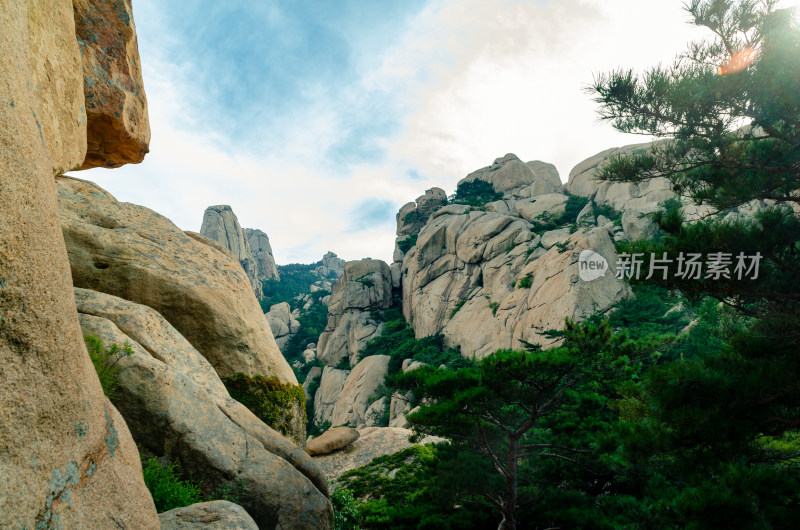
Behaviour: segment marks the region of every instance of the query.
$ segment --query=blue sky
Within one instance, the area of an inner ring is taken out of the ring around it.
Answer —
[[[161,213],[186,230],[199,230],[204,209],[211,204],[230,204],[243,226],[262,229],[270,236],[277,263],[317,261],[327,249],[349,260],[367,256],[391,260],[397,209],[435,185],[451,193],[460,178],[511,151],[523,159],[555,162],[564,181],[573,166],[603,149],[643,140],[624,136],[597,122],[594,105],[582,90],[595,73],[621,66],[641,68],[671,59],[695,33],[686,23],[680,0],[404,0],[278,1],[134,0],[134,9],[152,129],[151,151],[144,163],[110,171],[98,169],[74,175],[98,182],[120,200],[143,204]]]

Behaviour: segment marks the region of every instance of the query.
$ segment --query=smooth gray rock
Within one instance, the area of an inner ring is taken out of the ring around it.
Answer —
[[[196,529],[223,530],[258,530],[258,526],[250,515],[240,506],[229,501],[220,500],[198,503],[189,506],[177,508],[161,513],[158,517],[161,524],[161,530],[192,530]]]

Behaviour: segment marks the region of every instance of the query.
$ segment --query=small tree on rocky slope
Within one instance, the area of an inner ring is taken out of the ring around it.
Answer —
[[[604,465],[595,458],[598,445],[614,416],[604,404],[604,397],[614,393],[612,382],[630,377],[641,369],[638,360],[653,351],[655,343],[651,341],[630,342],[625,335],[614,335],[606,322],[579,324],[566,321],[564,346],[541,352],[500,350],[472,366],[455,370],[438,370],[428,367],[397,376],[390,382],[401,389],[412,390],[421,408],[407,417],[417,435],[436,435],[451,439],[451,446],[441,453],[443,461],[439,468],[449,475],[439,481],[440,487],[454,489],[458,501],[482,504],[496,509],[502,516],[500,529],[516,529],[521,489],[529,487],[530,473],[520,473],[521,465],[534,466],[543,459],[555,459],[592,470],[600,477]],[[584,416],[581,404],[590,394],[599,408],[599,413]],[[581,424],[582,436],[575,436],[576,424]]]

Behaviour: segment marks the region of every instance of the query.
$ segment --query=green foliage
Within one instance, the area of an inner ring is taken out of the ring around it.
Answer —
[[[499,307],[499,303],[495,302],[491,302],[489,305],[490,309],[492,310],[492,314],[495,316]]]
[[[152,458],[143,462],[143,469],[144,481],[153,499],[158,513],[163,512],[197,503],[203,501],[199,485],[186,480],[182,480],[176,461],[165,467],[160,464],[156,458]]]
[[[671,291],[665,288],[651,285],[633,285],[633,297],[624,299],[617,303],[614,310],[609,317],[609,322],[611,326],[617,329],[626,331],[631,337],[637,339],[652,335],[676,335],[690,323],[689,302],[680,293]]]
[[[235,483],[226,483],[221,485],[207,500],[224,500],[238,504],[242,504],[246,493],[246,485],[242,480]]]
[[[324,330],[327,324],[328,310],[327,306],[320,301],[331,292],[319,290],[311,294],[312,303],[308,309],[301,309],[298,319],[300,326],[298,332],[292,335],[284,348],[282,352],[286,360],[294,370],[299,382],[303,382],[308,372],[314,365],[313,363],[305,364],[302,355],[309,343],[316,343],[320,335]],[[300,361],[303,366],[299,369],[294,366],[296,361]]]
[[[540,470],[560,474],[562,483],[574,475],[576,488],[585,487],[585,472],[570,470],[569,466],[588,469],[590,475],[610,473],[614,463],[603,459],[600,450],[614,421],[608,405],[616,394],[610,382],[636,380],[643,366],[663,343],[656,340],[631,341],[626,335],[613,333],[607,322],[577,324],[567,321],[564,331],[564,345],[550,350],[533,352],[499,351],[468,367],[456,370],[419,369],[394,377],[392,381],[399,389],[412,392],[421,409],[407,416],[418,436],[433,434],[451,439],[451,452],[440,466],[462,476],[440,484],[457,484],[462,488],[459,494],[463,502],[485,502],[496,505],[508,528],[514,528],[517,504],[533,502],[541,493],[541,487],[531,482]],[[607,384],[597,385],[597,374],[603,374]],[[465,462],[470,462],[468,472],[462,469]],[[473,474],[468,480],[462,475],[466,472]]]
[[[335,367],[335,369],[340,370],[349,370],[351,369],[349,357],[347,356],[346,356],[339,360],[339,361]]]
[[[262,283],[263,297],[260,301],[262,309],[266,314],[272,305],[288,301],[292,309],[298,308],[300,303],[295,299],[298,295],[310,293],[310,286],[321,279],[314,270],[322,265],[322,261],[310,264],[300,264],[278,265],[280,280],[268,280]]]
[[[532,285],[533,280],[533,276],[532,273],[529,273],[524,277],[518,281],[517,286],[519,288],[529,289]]]
[[[476,207],[480,207],[488,203],[502,199],[503,194],[495,190],[491,183],[477,179],[470,182],[462,182],[457,187],[456,194],[452,198],[451,203],[458,204],[464,204]]]
[[[385,323],[381,335],[369,341],[365,347],[359,353],[360,360],[371,355],[390,355],[389,374],[400,372],[403,360],[410,359],[434,366],[444,364],[450,367],[457,367],[467,365],[470,361],[462,357],[458,348],[445,348],[442,335],[438,335],[416,339],[413,329],[405,321],[399,310],[393,308],[387,310],[378,318]]]
[[[589,202],[589,198],[578,195],[568,194],[568,199],[565,205],[565,212],[561,215],[560,220],[562,224],[574,222],[578,215]]]
[[[326,431],[331,428],[332,424],[329,420],[327,420],[318,425],[312,424],[308,430],[308,436],[315,437],[319,436]]]
[[[126,341],[122,347],[115,343],[111,344],[106,348],[102,340],[97,335],[84,334],[84,340],[91,360],[99,379],[104,394],[110,399],[115,399],[117,390],[119,387],[118,374],[120,369],[117,365],[118,361],[124,356],[129,356],[133,354],[132,345]]]
[[[795,437],[800,426],[800,358],[797,354],[797,338],[800,334],[800,276],[796,269],[800,253],[800,218],[780,202],[797,203],[800,192],[800,110],[800,31],[788,10],[775,10],[777,2],[694,0],[685,6],[696,25],[710,29],[710,39],[693,43],[673,66],[653,68],[641,75],[623,69],[597,78],[593,89],[603,117],[621,131],[668,139],[643,151],[612,159],[597,172],[602,180],[639,183],[664,176],[677,194],[714,207],[720,214],[686,224],[678,201],[668,201],[653,218],[665,232],[658,240],[633,242],[625,250],[677,259],[680,253],[761,255],[759,278],[684,278],[672,269],[665,279],[658,274],[646,282],[679,291],[697,306],[694,324],[639,381],[621,387],[619,436],[628,470],[625,477],[647,519],[653,527],[788,528],[800,517],[799,470],[793,452],[770,440]],[[778,201],[747,219],[724,219],[731,209],[756,200]],[[655,328],[678,327],[682,322],[666,322],[673,317],[665,315],[647,323]],[[750,54],[754,61],[734,69],[737,53]]]
[[[369,272],[354,280],[352,280],[361,284],[365,287],[369,289],[375,287],[375,280],[371,277],[376,273],[372,272]]]
[[[620,221],[623,213],[606,204],[597,204],[593,199],[592,203],[593,213],[596,217],[603,216],[607,218],[612,221]]]
[[[340,486],[350,492],[357,503],[358,522],[363,529],[415,529],[420,528],[453,529],[486,528],[492,521],[490,511],[480,505],[458,504],[455,497],[444,492],[437,480],[438,476],[439,454],[447,450],[446,446],[423,445],[414,446],[394,454],[376,458],[369,464],[345,473],[339,480]]]
[[[398,242],[398,248],[405,254],[412,248],[416,245],[418,234],[413,234],[408,236],[404,239]]]
[[[557,229],[573,224],[581,210],[589,203],[589,198],[581,196],[567,193],[568,198],[565,207],[565,211],[560,215],[555,217],[549,212],[545,212],[539,215],[535,221],[535,227],[532,232],[538,234]]]
[[[342,488],[337,488],[331,496],[331,501],[334,511],[334,530],[359,530],[357,507],[356,502],[351,492]]]
[[[303,434],[296,432],[292,424],[297,410],[304,416],[301,420],[305,424],[305,395],[303,387],[289,383],[281,383],[279,379],[274,376],[267,378],[258,375],[251,378],[242,373],[237,373],[232,377],[225,377],[221,378],[231,397],[243,404],[264,422],[288,437],[293,438]]]

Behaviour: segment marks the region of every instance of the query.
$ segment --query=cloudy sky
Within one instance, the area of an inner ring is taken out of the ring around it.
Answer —
[[[594,103],[584,89],[595,74],[620,67],[642,68],[671,60],[699,30],[688,25],[681,0],[199,0],[133,0],[152,131],[151,152],[143,163],[111,171],[98,169],[75,175],[96,181],[120,200],[143,204],[172,219],[181,229],[198,231],[207,205],[231,204],[243,227],[260,228],[269,234],[278,264],[316,261],[328,249],[349,260],[368,256],[391,260],[397,209],[436,185],[452,193],[459,179],[510,151],[524,159],[554,162],[565,182],[572,167],[600,150],[643,140],[622,135],[597,120]]]

